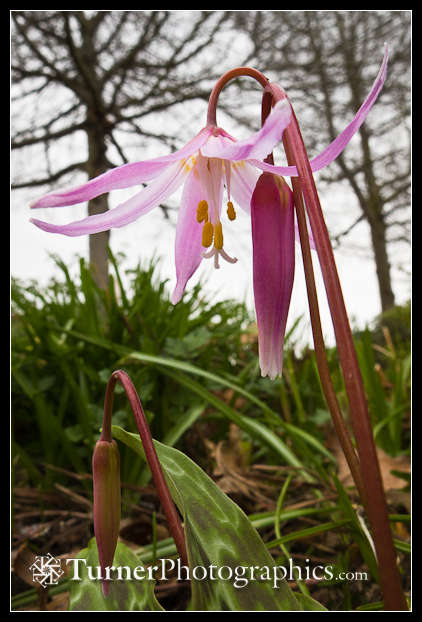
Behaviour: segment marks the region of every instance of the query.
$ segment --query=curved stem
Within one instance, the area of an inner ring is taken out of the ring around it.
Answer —
[[[207,125],[213,126],[217,126],[216,119],[216,110],[218,98],[224,86],[232,79],[242,76],[248,76],[257,80],[264,88],[269,84],[269,80],[259,71],[250,67],[237,67],[225,73],[215,84],[209,99],[207,119]]]
[[[147,421],[137,392],[128,374],[122,370],[116,370],[111,376],[107,385],[104,406],[103,428],[100,439],[111,441],[111,424],[114,395],[114,390],[117,380],[123,386],[130,404],[141,439],[147,461],[165,514],[168,522],[169,529],[175,542],[181,560],[184,565],[188,565],[188,561],[183,527],[169,491],[153,442]]]

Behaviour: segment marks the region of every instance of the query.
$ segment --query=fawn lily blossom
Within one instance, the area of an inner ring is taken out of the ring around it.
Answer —
[[[176,303],[181,299],[187,282],[196,270],[203,258],[213,258],[215,267],[219,267],[220,257],[230,263],[237,262],[224,250],[221,214],[224,185],[227,192],[227,217],[233,221],[236,217],[233,201],[249,214],[251,196],[260,172],[257,168],[248,164],[250,159],[261,161],[281,139],[283,131],[290,121],[291,108],[287,100],[276,105],[261,130],[245,140],[237,141],[221,128],[208,124],[182,149],[171,154],[145,161],[126,164],[111,170],[73,189],[47,194],[33,204],[32,208],[66,206],[84,202],[110,191],[151,182],[131,198],[111,210],[65,225],[54,225],[35,219],[30,220],[44,231],[72,236],[92,234],[129,224],[159,205],[184,184],[176,229],[175,256],[177,283],[172,295],[172,302]]]
[[[177,223],[175,245],[176,285],[171,298],[174,305],[181,299],[187,282],[197,269],[203,258],[213,258],[215,268],[219,268],[219,259],[232,263],[238,261],[227,253],[224,244],[221,218],[224,188],[227,196],[227,217],[231,221],[237,217],[234,203],[251,215],[254,256],[253,260],[255,305],[257,313],[261,372],[273,378],[282,371],[282,346],[294,274],[294,218],[292,192],[281,176],[298,176],[296,166],[275,166],[267,162],[267,157],[280,140],[291,119],[292,111],[290,104],[286,98],[277,102],[260,130],[245,140],[237,141],[212,121],[181,149],[171,154],[149,160],[126,164],[111,170],[73,189],[49,193],[31,205],[32,209],[73,205],[87,201],[112,190],[147,184],[132,197],[111,210],[64,225],[51,224],[37,219],[30,220],[44,231],[72,236],[92,234],[129,224],[161,204],[183,184],[183,188]],[[315,172],[328,165],[341,153],[362,124],[381,90],[386,75],[387,49],[381,68],[368,96],[349,125],[323,152],[309,162]]]

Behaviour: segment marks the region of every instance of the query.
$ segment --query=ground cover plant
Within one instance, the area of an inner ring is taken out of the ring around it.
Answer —
[[[255,322],[244,306],[234,302],[210,303],[194,291],[175,307],[171,305],[165,282],[160,281],[158,265],[138,266],[121,276],[117,258],[111,257],[114,268],[107,293],[97,286],[82,259],[77,280],[70,277],[67,267],[57,260],[63,274],[42,291],[34,284],[14,282],[12,292],[13,502],[14,608],[67,608],[70,584],[67,575],[47,592],[36,589],[22,567],[39,551],[64,558],[84,548],[93,535],[91,461],[93,447],[99,437],[105,388],[111,372],[119,367],[127,370],[139,392],[154,438],[190,457],[249,517],[274,559],[283,564],[291,556],[298,564],[334,564],[333,574],[367,572],[367,580],[337,580],[315,581],[312,577],[293,582],[294,590],[313,597],[329,609],[347,610],[382,606],[372,549],[362,520],[359,501],[337,442],[321,391],[314,350],[294,347],[303,318],[299,318],[286,338],[284,378],[273,381],[261,377],[257,362],[257,334]],[[401,571],[407,587],[409,568],[409,506],[410,380],[409,307],[404,307],[355,336],[388,495],[389,509]],[[120,440],[122,495],[121,539],[144,565],[177,554],[145,461]],[[158,581],[155,592],[164,609],[183,609],[190,600],[190,585],[174,576],[168,581]],[[136,432],[124,392],[116,386],[113,424],[119,429]],[[344,385],[336,371],[336,350],[327,351],[339,403],[345,405]],[[150,300],[161,313],[151,313]]]

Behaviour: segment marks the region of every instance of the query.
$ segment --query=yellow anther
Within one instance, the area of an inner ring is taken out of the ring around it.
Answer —
[[[219,250],[223,248],[223,240],[222,225],[220,221],[219,221],[215,224],[214,229],[214,247]]]
[[[197,220],[198,222],[207,221],[208,217],[208,205],[207,201],[203,200],[202,200],[198,203],[197,210]]]
[[[202,231],[202,246],[206,247],[210,247],[212,243],[213,237],[213,226],[211,222],[207,221],[204,225]]]
[[[232,202],[230,200],[227,204],[227,213],[229,220],[234,221],[232,220],[236,219],[236,213]]]

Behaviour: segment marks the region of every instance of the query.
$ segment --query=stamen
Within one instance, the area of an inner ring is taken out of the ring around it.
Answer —
[[[233,221],[234,220],[236,219],[236,214],[232,201],[228,201],[227,206],[227,213],[229,220]]]
[[[210,258],[214,257],[214,266],[217,270],[219,267],[219,260],[218,262],[220,256],[229,263],[233,264],[237,262],[237,258],[233,258],[228,255],[223,249],[218,249],[214,246],[211,250],[206,252],[202,253],[202,257],[206,259],[210,259]]]
[[[197,210],[197,222],[201,222],[209,220],[208,219],[208,205],[207,201],[203,200],[202,200],[198,203]]]
[[[214,247],[219,250],[223,248],[223,242],[222,223],[219,221],[215,224],[214,229]]]
[[[228,263],[232,263],[233,264],[237,262],[237,258],[233,257],[231,257],[223,250],[225,249],[221,249],[219,252],[219,253]]]
[[[202,246],[206,247],[210,247],[212,243],[213,239],[213,226],[211,222],[207,221],[204,225],[202,231]]]

